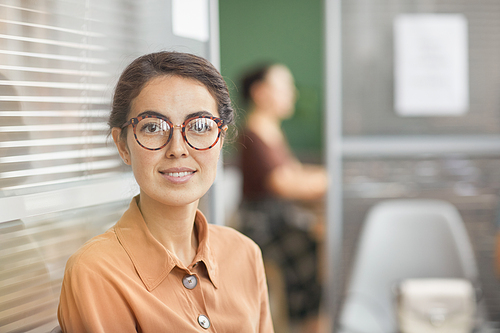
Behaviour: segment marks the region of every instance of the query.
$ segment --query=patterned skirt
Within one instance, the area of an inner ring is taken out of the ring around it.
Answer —
[[[321,299],[321,287],[318,275],[318,246],[317,242],[307,229],[314,218],[313,214],[289,202],[273,199],[255,201],[244,201],[241,206],[239,219],[240,231],[252,239],[260,246],[265,260],[271,260],[280,267],[285,279],[289,314],[290,320],[299,320],[318,313]]]

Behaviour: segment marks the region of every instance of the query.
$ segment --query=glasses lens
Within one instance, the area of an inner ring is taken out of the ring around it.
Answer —
[[[201,149],[205,149],[210,147],[215,144],[217,140],[219,135],[219,131],[217,123],[213,120],[208,118],[196,118],[191,120],[187,123],[185,127],[185,131],[186,139],[190,145],[196,148]]]
[[[137,140],[145,147],[151,149],[156,149],[161,147],[167,143],[171,130],[171,126],[164,120],[157,118],[143,118],[137,125],[136,132]]]

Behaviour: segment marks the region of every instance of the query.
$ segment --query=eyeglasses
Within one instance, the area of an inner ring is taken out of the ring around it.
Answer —
[[[175,125],[168,120],[155,115],[145,115],[129,119],[122,127],[122,129],[132,124],[136,141],[142,147],[149,150],[157,150],[161,149],[167,145],[173,136],[173,131],[175,127],[180,127],[183,139],[190,147],[196,150],[207,150],[215,146],[219,140],[224,126],[224,121],[220,118],[208,116],[200,116],[189,118],[181,125]]]

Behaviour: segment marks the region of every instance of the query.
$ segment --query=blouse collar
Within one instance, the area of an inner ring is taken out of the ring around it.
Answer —
[[[122,216],[114,227],[118,240],[125,250],[130,258],[139,276],[148,290],[152,291],[164,280],[175,266],[179,266],[182,269],[188,269],[177,259],[161,244],[152,236],[146,224],[138,207],[137,202],[140,196],[136,196],[131,202],[128,209]],[[207,269],[210,280],[216,289],[217,287],[218,273],[218,267],[210,248],[208,223],[201,211],[197,210],[194,221],[198,236],[198,249],[192,264],[188,268],[201,261]]]

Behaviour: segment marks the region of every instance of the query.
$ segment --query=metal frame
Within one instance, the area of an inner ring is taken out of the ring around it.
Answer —
[[[223,154],[221,153],[217,168],[217,175],[214,183],[210,189],[208,194],[209,210],[209,222],[214,224],[225,225],[224,203],[223,180],[224,175],[223,164]],[[218,0],[209,0],[210,22],[209,58],[210,62],[220,71],[220,47],[219,24],[219,17]]]
[[[325,14],[324,20],[325,42],[325,102],[326,110],[325,117],[326,165],[329,176],[328,191],[326,201],[327,229],[326,240],[326,274],[324,310],[330,331],[332,332],[341,293],[342,267],[342,236],[343,232],[342,205],[342,95],[341,20],[341,0],[325,0],[324,4]]]

